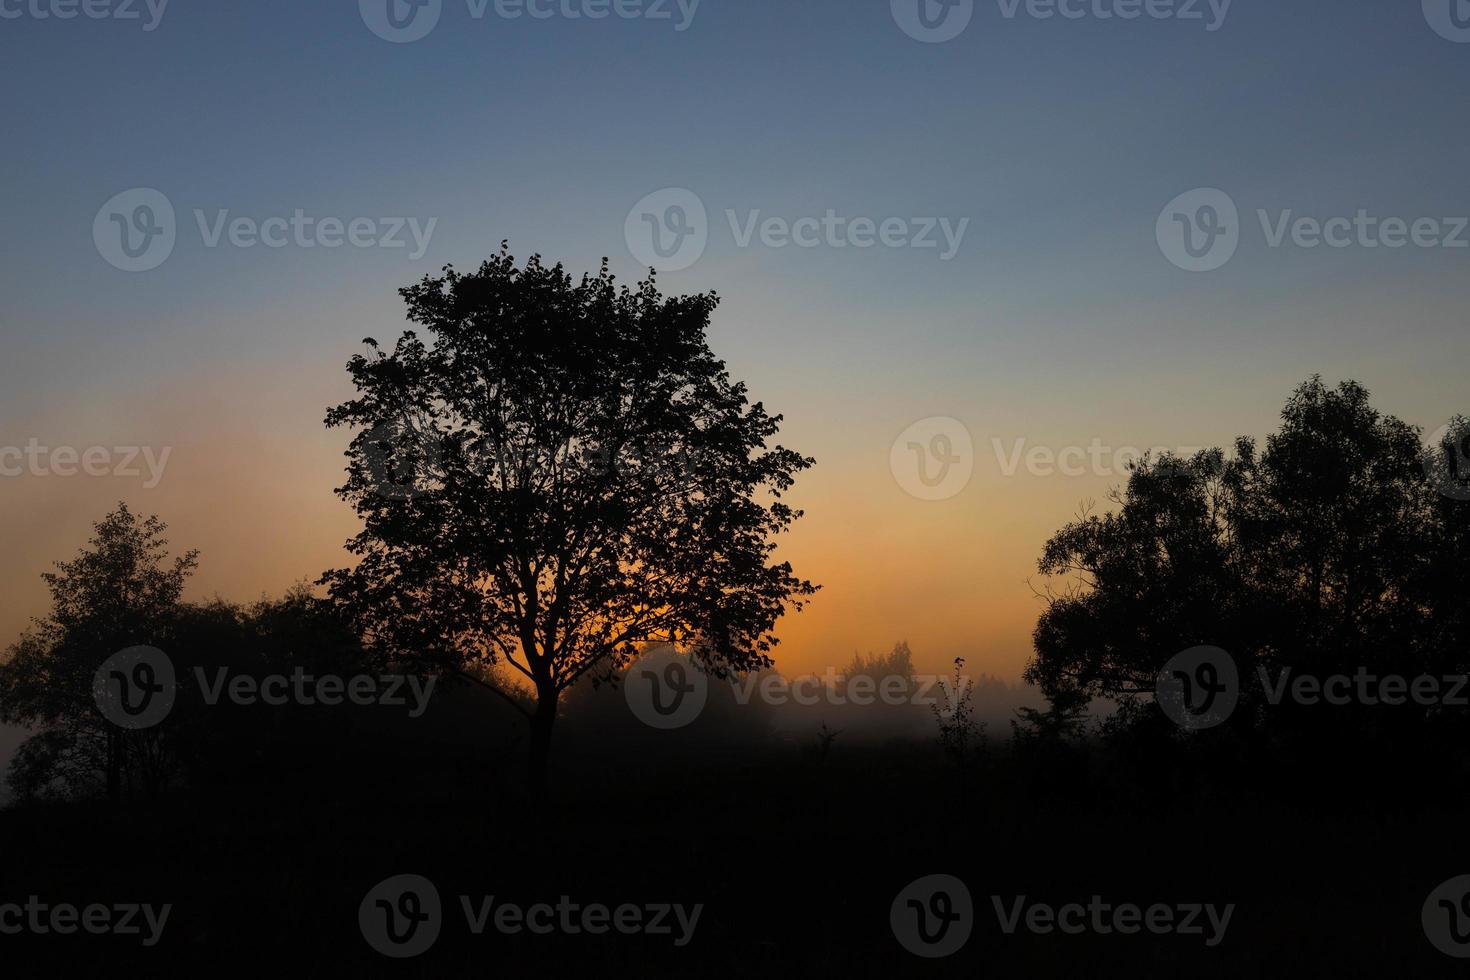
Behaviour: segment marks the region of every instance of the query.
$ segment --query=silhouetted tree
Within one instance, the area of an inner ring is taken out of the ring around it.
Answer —
[[[973,753],[983,749],[985,723],[975,721],[973,702],[975,686],[971,678],[963,673],[965,658],[955,658],[952,680],[947,689],[940,687],[938,698],[929,705],[938,728],[939,743],[948,758],[959,767],[965,768],[973,762]]]
[[[798,608],[815,587],[772,558],[773,538],[801,515],[780,498],[812,460],[780,446],[767,448],[781,420],[749,400],[705,342],[715,294],[664,298],[650,279],[631,289],[616,286],[606,267],[579,281],[533,256],[521,269],[504,248],[472,274],[452,270],[401,290],[410,320],[428,329],[432,343],[406,331],[389,355],[369,338],[372,356],[355,356],[347,367],[360,396],[330,410],[326,424],[364,426],[349,447],[348,481],[338,492],[356,508],[365,526],[348,544],[358,566],[329,572],[322,579],[373,645],[447,673],[479,679],[493,664],[507,663],[535,689],[536,707],[529,715],[531,784],[543,785],[559,695],[587,672],[611,672],[632,657],[640,643],[665,641],[687,647],[700,664],[718,674],[768,665],[774,624],[788,603]]]
[[[1150,692],[1163,662],[1188,647],[1210,643],[1230,651],[1240,669],[1243,699],[1230,724],[1251,729],[1261,718],[1257,667],[1323,674],[1357,669],[1406,674],[1463,672],[1466,659],[1466,540],[1470,503],[1447,495],[1427,474],[1425,452],[1416,429],[1371,407],[1367,390],[1351,381],[1330,390],[1316,377],[1298,388],[1283,410],[1281,427],[1260,450],[1250,438],[1237,439],[1232,457],[1213,449],[1188,458],[1146,459],[1135,467],[1111,514],[1082,516],[1048,541],[1039,569],[1059,582],[1034,632],[1035,655],[1026,672],[1051,697],[1104,696],[1130,702]],[[1270,723],[1279,731],[1300,727],[1293,704],[1272,707]],[[1367,730],[1365,718],[1349,710],[1338,716],[1335,733]],[[1425,715],[1407,711],[1376,717],[1373,724],[1421,723]]]
[[[915,671],[908,641],[898,641],[888,654],[881,655],[870,652],[866,657],[855,650],[847,666],[840,672],[841,684],[845,687],[858,678],[864,678],[875,684],[891,679],[902,679],[904,694],[910,693],[914,686]],[[890,684],[896,684],[897,680],[890,680]]]
[[[1011,721],[1013,740],[1020,746],[1032,746],[1040,743],[1077,740],[1085,736],[1088,718],[1089,701],[1084,692],[1072,688],[1057,691],[1046,709],[1023,707],[1016,710],[1016,720]]]
[[[104,660],[120,650],[135,645],[166,646],[176,625],[182,590],[198,561],[194,550],[169,561],[164,524],[154,515],[141,520],[123,503],[96,524],[88,546],[74,560],[56,563],[58,571],[42,575],[51,594],[52,611],[15,644],[0,671],[0,720],[42,729],[22,746],[13,763],[9,779],[18,794],[25,796],[48,792],[79,793],[100,779],[111,799],[121,796],[125,781],[141,780],[150,791],[158,790],[164,763],[160,731],[124,731],[109,723],[98,710],[93,695],[94,675]]]

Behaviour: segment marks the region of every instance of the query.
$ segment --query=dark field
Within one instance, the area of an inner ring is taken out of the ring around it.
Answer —
[[[4,893],[79,904],[122,897],[173,908],[160,944],[144,949],[141,936],[5,937],[7,972],[11,976],[211,973],[317,976],[565,976],[580,971],[650,977],[797,976],[1451,976],[1458,966],[1425,941],[1420,906],[1435,885],[1470,866],[1462,800],[1436,789],[1421,807],[1389,806],[1387,794],[1335,793],[1330,780],[1304,785],[1285,766],[1271,773],[1271,792],[1225,789],[1245,773],[1214,773],[1207,792],[1188,758],[1171,770],[1131,769],[1102,746],[1075,748],[1050,761],[1023,758],[1000,744],[962,773],[928,743],[833,746],[826,757],[813,745],[704,744],[696,754],[659,735],[614,742],[569,732],[546,801],[529,799],[514,750],[489,763],[475,745],[381,740],[358,733],[300,752],[288,769],[267,766],[284,745],[262,746],[260,779],[226,791],[189,790],[156,803],[34,805],[0,813]],[[1222,941],[1207,947],[1211,935],[1121,935],[1003,932],[992,900],[1087,904],[1095,894],[1107,904],[1235,904]],[[461,896],[517,903],[703,904],[690,941],[679,947],[677,924],[669,935],[470,933]],[[444,926],[434,947],[414,960],[390,961],[370,948],[358,926],[358,905],[377,881],[408,872],[435,883],[444,903]],[[923,960],[902,949],[889,925],[889,905],[909,881],[934,873],[952,874],[967,884],[975,903],[975,932],[962,950],[944,959]],[[1401,769],[1375,777],[1389,790],[1417,778]]]

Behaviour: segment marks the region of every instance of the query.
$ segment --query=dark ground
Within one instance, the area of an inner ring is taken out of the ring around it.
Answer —
[[[255,768],[229,787],[181,789],[157,802],[28,805],[0,813],[0,902],[36,894],[51,902],[148,902],[175,906],[159,945],[145,950],[136,936],[0,936],[7,976],[222,975],[454,977],[616,975],[647,977],[1452,976],[1466,966],[1435,951],[1420,928],[1420,906],[1437,883],[1470,869],[1464,807],[1437,790],[1431,803],[1391,806],[1370,791],[1348,806],[1331,802],[1331,784],[1273,793],[1275,801],[1186,773],[1114,772],[1094,755],[1088,776],[1070,770],[1077,757],[1021,759],[998,745],[965,777],[931,744],[835,745],[824,760],[813,744],[680,746],[661,733],[627,741],[579,738],[573,731],[562,742],[550,798],[538,810],[521,787],[520,746],[476,750],[439,744],[379,744],[357,732],[274,759],[266,744]],[[1085,904],[1094,893],[1112,902],[1237,904],[1223,943],[1208,949],[1202,936],[1003,934],[989,896]],[[456,895],[519,902],[704,903],[692,942],[678,949],[670,936],[469,934]],[[426,875],[445,897],[445,928],[434,947],[418,958],[391,961],[369,947],[358,928],[357,907],[373,884],[402,872]],[[920,959],[899,946],[889,926],[889,905],[908,882],[936,872],[959,876],[975,898],[976,929],[963,950],[944,959]]]

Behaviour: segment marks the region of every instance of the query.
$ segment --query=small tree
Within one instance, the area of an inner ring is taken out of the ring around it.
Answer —
[[[957,657],[954,661],[953,683],[947,691],[944,685],[938,685],[943,705],[937,699],[929,705],[939,730],[939,742],[946,756],[962,768],[970,762],[972,753],[983,746],[985,723],[975,721],[973,704],[974,686],[969,678],[963,674],[965,659]]]
[[[57,563],[57,572],[42,575],[52,597],[52,612],[16,643],[0,670],[0,720],[42,729],[18,751],[9,778],[20,795],[35,795],[51,790],[75,793],[100,780],[110,798],[120,798],[125,782],[139,781],[152,793],[160,788],[166,765],[159,731],[123,731],[102,718],[93,696],[94,675],[105,659],[124,648],[137,645],[166,646],[176,622],[183,586],[198,562],[195,550],[169,561],[164,523],[154,516],[140,520],[123,504],[96,524],[89,545],[73,561]]]
[[[780,498],[812,460],[769,442],[782,420],[748,398],[707,346],[705,334],[716,295],[663,297],[650,278],[633,289],[617,287],[606,266],[579,281],[533,256],[521,269],[505,249],[471,274],[453,270],[402,290],[410,320],[429,330],[431,343],[407,331],[388,354],[369,338],[372,355],[354,357],[347,367],[360,396],[329,411],[326,424],[363,426],[348,450],[348,480],[338,493],[355,507],[365,526],[347,545],[359,564],[324,575],[331,596],[351,612],[369,642],[443,672],[481,680],[495,664],[508,663],[534,689],[529,762],[532,787],[543,786],[559,696],[586,673],[608,677],[634,656],[639,643],[668,642],[688,647],[697,662],[718,675],[769,666],[773,626],[788,604],[799,609],[815,587],[772,558],[773,539],[801,515]]]

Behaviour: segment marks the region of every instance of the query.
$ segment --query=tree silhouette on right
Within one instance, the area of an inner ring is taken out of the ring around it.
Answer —
[[[1464,673],[1470,654],[1470,502],[1446,484],[1445,453],[1453,460],[1464,426],[1451,425],[1442,444],[1424,445],[1417,429],[1372,407],[1367,389],[1351,380],[1330,389],[1316,376],[1297,388],[1282,411],[1280,428],[1259,447],[1252,438],[1236,439],[1233,454],[1212,448],[1184,459],[1167,454],[1137,463],[1108,514],[1085,513],[1056,533],[1046,545],[1038,567],[1049,580],[1048,603],[1034,630],[1034,655],[1025,675],[1055,702],[1086,694],[1119,702],[1123,724],[1158,720],[1144,711],[1161,669],[1171,657],[1198,644],[1227,650],[1238,668],[1241,703],[1228,720],[1232,729],[1377,737],[1435,722],[1434,710],[1375,712],[1358,703],[1331,713],[1311,711],[1287,697],[1263,711],[1263,676],[1384,674],[1445,676]]]

